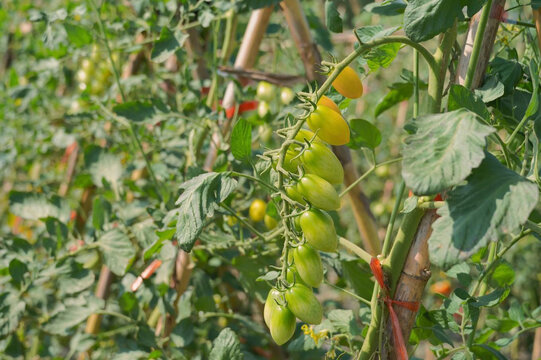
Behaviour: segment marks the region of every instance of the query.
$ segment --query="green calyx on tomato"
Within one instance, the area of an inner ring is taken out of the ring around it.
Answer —
[[[323,282],[323,267],[320,255],[314,248],[307,244],[296,246],[293,252],[294,261],[297,271],[304,282],[310,286],[317,287]]]
[[[308,125],[312,131],[317,131],[318,136],[324,141],[332,145],[344,145],[350,142],[350,129],[345,119],[338,113],[328,107],[320,105],[312,113],[307,119]]]
[[[297,282],[296,284],[286,291],[285,296],[287,302],[287,306],[295,316],[305,323],[317,325],[321,323],[323,314],[322,307],[310,288]]]
[[[315,143],[315,142],[305,149],[300,157],[300,159],[304,166],[305,172],[317,175],[332,184],[339,184],[343,182],[344,176],[343,168],[340,162],[334,153],[326,146],[320,143]]]
[[[278,305],[273,311],[270,318],[270,329],[271,335],[274,341],[279,345],[283,344],[290,340],[293,335],[295,331],[296,324],[296,320],[294,315],[288,307]]]
[[[333,87],[342,95],[345,97],[353,99],[361,97],[363,93],[363,86],[361,81],[355,70],[348,66],[349,67],[344,68],[341,72],[332,83]]]
[[[266,202],[260,199],[256,199],[252,201],[252,202],[249,209],[249,215],[252,221],[257,222],[259,222],[263,220],[266,212]]]
[[[306,174],[298,181],[296,188],[297,192],[312,205],[317,208],[325,210],[337,210],[340,206],[340,199],[335,189],[329,182],[314,174]]]
[[[312,208],[301,215],[300,220],[300,226],[309,245],[318,250],[328,252],[332,252],[336,251],[338,244],[338,239],[332,218],[324,211],[318,209]]]

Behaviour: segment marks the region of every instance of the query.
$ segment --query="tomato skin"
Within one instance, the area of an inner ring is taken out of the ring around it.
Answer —
[[[280,292],[276,289],[271,289],[268,294],[267,298],[265,302],[264,311],[264,320],[267,326],[270,328],[270,325],[271,317],[273,313],[279,305],[276,301],[277,300],[278,300],[280,296]]]
[[[294,314],[286,307],[278,305],[274,310],[270,318],[270,326],[271,335],[274,341],[279,345],[283,344],[290,340],[293,335],[295,331],[296,325],[296,320]]]
[[[294,92],[289,88],[285,87],[282,87],[280,93],[280,99],[282,104],[286,105],[290,104],[293,100],[295,96]]]
[[[302,195],[299,192],[296,185],[290,185],[285,187],[285,190],[288,196],[292,199],[298,202],[303,205],[306,205],[306,201],[304,200]]]
[[[302,321],[307,323],[316,325],[321,323],[323,314],[322,307],[310,288],[304,285],[298,283],[286,291],[285,296],[289,308],[294,315]]]
[[[333,100],[328,97],[324,95],[318,100],[317,104],[318,106],[320,105],[325,106],[336,112],[341,115],[341,114],[340,110],[338,106]]]
[[[269,102],[273,100],[275,89],[273,85],[265,81],[260,81],[262,82],[259,82],[256,90],[256,94],[257,98],[263,101]]]
[[[252,201],[252,202],[249,209],[249,215],[252,221],[257,222],[259,222],[263,220],[265,215],[266,209],[266,204],[263,200],[259,199],[256,199]]]
[[[296,216],[294,219],[294,225],[296,230],[300,232],[301,230],[302,232],[302,229],[300,225],[300,216]]]
[[[325,210],[337,210],[340,206],[340,199],[335,189],[329,182],[314,174],[305,174],[299,181],[297,184],[297,189],[298,193],[314,206],[317,208]]]
[[[319,287],[323,280],[323,267],[320,255],[316,250],[306,243],[305,245],[300,245],[296,248],[293,251],[294,260],[297,271],[304,282],[313,287]]]
[[[299,283],[303,285],[308,286],[303,280],[299,274],[297,270],[295,265],[289,267],[286,273],[286,278],[288,283],[293,284]]]
[[[268,103],[264,101],[260,101],[258,106],[257,110],[259,117],[265,117],[268,113],[270,110],[269,104]]]
[[[332,145],[344,145],[350,142],[350,129],[345,119],[340,114],[325,106],[321,105],[308,117],[307,121],[308,125],[312,131],[317,131],[318,136],[324,141]]]
[[[300,225],[307,241],[312,247],[318,250],[328,252],[332,252],[336,251],[338,244],[338,240],[332,217],[324,211],[312,208],[312,209],[302,214],[300,218]]]
[[[355,99],[361,97],[363,93],[363,86],[361,81],[355,70],[348,66],[349,67],[344,68],[341,72],[333,82],[332,84],[335,89],[343,96],[348,98]]]
[[[266,214],[265,213],[264,219],[264,223],[267,229],[270,230],[275,229],[278,223],[277,220],[270,216]]]
[[[332,184],[339,184],[343,182],[344,176],[343,168],[340,162],[334,153],[325,145],[318,143],[314,143],[307,149],[306,149],[300,157],[300,159],[304,166],[305,171],[308,173],[315,174]]]
[[[315,133],[309,130],[305,129],[300,129],[294,139],[301,142],[305,143],[307,141],[314,139],[313,142],[321,143],[322,144],[326,144],[317,136],[314,137]]]

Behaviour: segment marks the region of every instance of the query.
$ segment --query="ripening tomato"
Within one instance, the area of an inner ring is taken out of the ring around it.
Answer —
[[[256,90],[256,94],[257,98],[263,101],[268,102],[272,101],[274,96],[275,90],[274,86],[271,84],[265,81],[260,81],[262,82],[259,82]]]
[[[270,329],[271,335],[274,341],[279,345],[283,344],[290,340],[293,335],[295,331],[296,325],[296,320],[294,315],[288,307],[278,305],[272,313],[270,320]]]
[[[315,133],[309,130],[305,129],[300,129],[294,139],[301,142],[305,143],[306,141],[310,142],[310,141],[319,143],[324,144],[326,144],[317,136],[315,136]]]
[[[331,99],[328,97],[324,95],[319,99],[319,100],[317,103],[318,107],[320,105],[325,106],[333,110],[339,114],[341,114],[340,110],[336,103]]]
[[[276,219],[266,214],[265,213],[264,219],[264,223],[267,229],[270,230],[275,229],[278,223]]]
[[[296,268],[299,275],[305,283],[313,287],[317,287],[323,282],[323,267],[321,258],[318,252],[308,244],[300,245],[293,250],[293,255]]]
[[[265,101],[260,101],[258,105],[257,111],[260,118],[261,117],[265,117],[268,113],[270,109],[269,104]]]
[[[301,154],[300,159],[306,172],[317,175],[332,184],[339,184],[343,182],[344,176],[343,168],[340,162],[333,152],[326,146],[320,143],[314,143]]]
[[[300,225],[307,241],[311,246],[318,250],[328,252],[334,252],[336,249],[338,244],[338,240],[332,217],[324,211],[313,208],[301,215],[300,220]]]
[[[344,145],[350,142],[350,129],[345,119],[340,114],[326,106],[321,105],[308,117],[307,121],[308,125],[312,131],[317,131],[317,135],[324,141],[332,145]]]
[[[277,289],[271,289],[268,294],[267,298],[265,302],[264,311],[264,320],[267,326],[270,328],[270,322],[272,314],[277,307],[279,306],[277,302],[279,299],[281,294],[280,293]]]
[[[441,294],[447,297],[449,296],[452,290],[450,281],[446,280],[442,280],[437,282],[436,282],[430,286],[430,291],[435,294]]]
[[[340,206],[340,199],[335,189],[329,182],[314,174],[305,174],[299,181],[297,184],[297,190],[299,194],[317,208],[325,210],[337,210]]]
[[[285,87],[282,87],[280,93],[280,99],[282,103],[282,104],[287,105],[291,103],[295,96],[294,92],[289,88]]]
[[[344,69],[341,72],[333,82],[332,85],[339,93],[345,97],[353,99],[361,97],[363,93],[363,86],[361,81],[355,70],[348,66]]]
[[[259,199],[256,199],[252,201],[252,202],[249,209],[249,215],[252,221],[257,222],[262,221],[264,218],[266,210],[266,204],[263,200]]]
[[[305,323],[317,325],[321,323],[323,314],[322,307],[310,288],[297,282],[296,284],[286,291],[285,296],[287,302],[287,306],[295,316]]]
[[[303,205],[307,204],[306,203],[306,202],[303,198],[303,197],[299,192],[296,185],[289,185],[284,187],[287,195],[292,199],[298,202]]]

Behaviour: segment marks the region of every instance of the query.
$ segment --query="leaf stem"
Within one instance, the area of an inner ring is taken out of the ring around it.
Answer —
[[[378,167],[398,162],[402,160],[402,157],[390,160],[376,164],[373,166],[362,175],[358,178],[339,194],[339,197],[343,197],[345,195],[350,191],[358,184],[362,181],[369,175]]]
[[[230,207],[224,203],[219,204],[233,216],[238,219],[241,224],[242,224],[251,231],[258,237],[266,241],[266,237],[261,233],[241,216],[240,216]]]
[[[372,255],[371,255],[363,249],[346,239],[342,237],[339,237],[339,241],[340,245],[357,255],[357,256],[368,264],[369,264],[372,258]]]

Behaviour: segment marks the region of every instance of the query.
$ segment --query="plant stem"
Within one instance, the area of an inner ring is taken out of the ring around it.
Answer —
[[[372,255],[371,255],[367,252],[355,244],[346,239],[342,237],[339,237],[339,244],[348,250],[356,254],[357,256],[368,264],[369,264],[372,258]]]
[[[265,240],[265,236],[256,229],[248,222],[241,216],[240,216],[230,207],[224,203],[219,204],[225,209],[233,216],[238,219],[241,224],[242,224],[257,236],[262,239]]]
[[[352,183],[345,189],[339,194],[339,197],[343,197],[345,195],[354,188],[359,183],[363,180],[374,171],[378,167],[385,165],[391,164],[402,160],[402,158],[396,158],[398,159],[394,159],[377,164],[373,166],[367,171]]]
[[[482,46],[483,37],[489,16],[491,10],[492,4],[492,0],[488,0],[483,9],[477,29],[472,52],[466,75],[464,86],[469,89],[472,85],[474,75],[477,64]]]
[[[423,202],[418,204],[417,206],[418,208],[426,210],[431,209],[438,209],[444,206],[445,202],[443,201],[426,201],[428,202]]]
[[[414,96],[413,113],[413,117],[414,119],[418,117],[419,115],[419,102],[420,104],[419,95],[419,53],[415,48],[413,51],[413,65],[414,87]]]
[[[243,177],[258,183],[266,187],[270,190],[274,192],[278,192],[279,190],[275,187],[271,185],[260,179],[250,175],[238,172],[232,171],[231,174],[232,175],[234,176]]]
[[[385,258],[387,256],[391,248],[392,244],[390,238],[391,238],[394,225],[405,190],[405,182],[402,180],[399,185],[397,192],[397,197],[393,209],[391,213],[390,220],[386,230],[385,238],[384,238],[382,254]]]
[[[349,291],[333,284],[326,280],[324,282],[325,284],[350,295],[361,302],[362,302],[365,304],[370,306],[371,304],[371,302],[361,297],[356,294]]]

